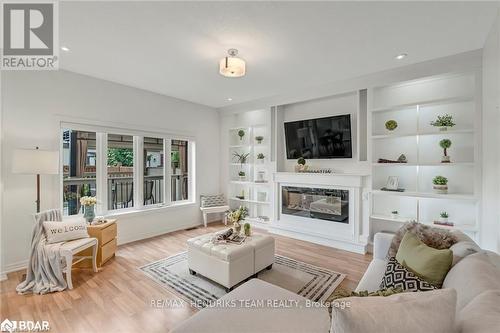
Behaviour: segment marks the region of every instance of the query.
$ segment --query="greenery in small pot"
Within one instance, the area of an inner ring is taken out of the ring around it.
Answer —
[[[388,120],[385,124],[385,126],[387,130],[391,131],[395,130],[398,126],[398,125],[397,121],[393,120]]]
[[[238,135],[240,139],[240,141],[242,140],[245,135],[245,131],[243,129],[239,129],[241,130],[238,130]]]
[[[444,114],[446,115],[438,116],[436,120],[431,122],[430,125],[441,128],[441,130],[445,130],[449,127],[452,127],[456,125],[453,121],[453,117],[450,115],[448,114]]]
[[[447,153],[447,149],[448,149],[451,147],[452,143],[450,139],[442,139],[439,143],[440,146],[443,150],[444,155],[443,156],[441,162],[444,163],[450,163],[450,158]]]
[[[257,155],[257,159],[259,160],[263,160],[265,157],[266,156],[262,153],[258,153]]]
[[[305,165],[306,163],[306,162],[305,158],[301,157],[297,160],[297,164],[301,165]]]
[[[264,138],[263,136],[256,136],[255,138],[258,144],[261,144]]]
[[[233,155],[241,165],[245,164],[249,155],[249,153],[242,153],[234,152]]]
[[[245,236],[250,236],[251,234],[251,225],[248,223],[246,223],[243,225],[244,231]]]
[[[448,188],[447,183],[448,185],[448,179],[445,177],[441,176],[437,176],[433,178],[433,187],[436,192],[437,193],[441,194],[445,194],[448,192]]]
[[[233,228],[236,233],[240,233],[241,228],[241,224],[239,222],[243,220],[248,214],[248,208],[241,205],[238,209],[230,211],[228,215],[227,216],[229,221],[233,223]]]
[[[245,177],[246,175],[247,174],[243,171],[239,171],[238,174],[239,177]]]
[[[301,157],[297,159],[297,165],[295,167],[295,171],[298,172],[302,172],[307,170],[306,162],[305,158]]]
[[[446,212],[444,211],[440,213],[440,221],[443,222],[448,222],[448,220],[449,214]]]
[[[398,216],[398,212],[397,210],[393,210],[392,212],[391,210],[391,217],[393,218],[397,218]]]

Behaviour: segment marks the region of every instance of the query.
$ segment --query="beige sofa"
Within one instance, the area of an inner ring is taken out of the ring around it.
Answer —
[[[460,241],[451,248],[454,253],[454,264],[444,281],[443,287],[456,290],[456,304],[455,331],[463,333],[477,333],[500,332],[500,256],[492,252],[482,250],[468,237],[461,233],[457,233]],[[295,332],[339,332],[338,325],[330,324],[326,308],[299,308],[286,309],[264,308],[257,309],[231,308],[219,309],[215,308],[202,310],[180,325],[173,332]],[[385,271],[386,257],[393,235],[388,233],[377,233],[374,238],[374,248],[373,259],[363,277],[358,285],[357,290],[378,290]],[[224,296],[222,300],[289,299],[297,299],[301,302],[307,302],[304,298],[276,286],[254,279],[242,285]],[[373,313],[372,320],[377,318],[377,313]],[[429,293],[429,300],[433,299]],[[325,317],[329,321],[326,325]]]

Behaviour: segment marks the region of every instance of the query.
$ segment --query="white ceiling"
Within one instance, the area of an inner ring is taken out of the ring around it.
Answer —
[[[61,2],[60,7],[60,44],[70,48],[70,52],[61,52],[61,68],[213,107],[221,107],[279,94],[309,86],[318,85],[418,62],[481,48],[494,19],[498,3],[458,2],[287,2]],[[218,75],[218,62],[230,47],[239,49],[241,57],[247,61],[247,75],[242,78],[229,79]],[[394,56],[405,51],[410,55],[402,61],[395,60]]]

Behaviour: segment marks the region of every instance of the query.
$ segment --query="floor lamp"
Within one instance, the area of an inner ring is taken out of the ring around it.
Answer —
[[[37,213],[40,212],[40,175],[45,174],[59,174],[59,152],[53,151],[39,150],[37,146],[36,149],[18,149],[14,150],[12,162],[12,172],[18,174],[25,174],[36,175],[36,186],[37,198],[36,203],[37,209]]]

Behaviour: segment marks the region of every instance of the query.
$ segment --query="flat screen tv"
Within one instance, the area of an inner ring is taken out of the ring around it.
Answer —
[[[342,115],[313,119],[288,122],[284,123],[287,159],[297,159],[300,157],[307,159],[322,159],[345,158],[352,158],[351,124],[350,115]]]

